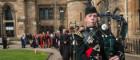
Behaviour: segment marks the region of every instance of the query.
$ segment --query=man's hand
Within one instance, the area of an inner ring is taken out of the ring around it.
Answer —
[[[64,44],[67,44],[67,41],[64,41]]]
[[[121,60],[118,58],[120,57],[116,55],[114,56],[109,58],[109,60]]]

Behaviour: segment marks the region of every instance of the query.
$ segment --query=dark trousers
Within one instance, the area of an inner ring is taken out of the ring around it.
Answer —
[[[7,44],[3,44],[3,49],[6,49],[7,48]]]
[[[22,48],[25,48],[26,45],[24,44],[22,44]]]
[[[70,60],[70,46],[66,45],[63,46],[62,54],[63,60]]]
[[[3,49],[6,49],[7,47],[7,40],[3,40]]]

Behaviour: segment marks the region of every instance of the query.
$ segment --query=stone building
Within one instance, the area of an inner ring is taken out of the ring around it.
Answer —
[[[78,23],[83,20],[85,4],[84,6],[84,0],[0,0],[0,36],[5,35],[7,35],[9,37],[19,37],[23,35],[23,34],[32,33],[32,34],[36,33],[40,33],[48,31],[48,30],[52,32],[58,30],[60,26],[61,27],[65,27],[68,28],[69,26],[73,26],[81,24],[82,23]]]
[[[92,0],[92,2],[96,8],[97,8],[100,13],[104,13],[105,12],[110,11],[110,13],[118,15],[122,14],[125,19],[128,23],[128,32],[127,37],[132,38],[139,37],[140,33],[140,1],[138,0]],[[112,31],[115,33],[113,34],[117,34],[117,22],[113,20],[111,20],[112,25],[111,23]],[[105,17],[104,19],[106,19]]]
[[[70,26],[83,25],[84,25],[83,21],[85,4],[86,4],[87,0],[0,0],[0,36],[5,35],[6,35],[9,37],[19,37],[24,34],[28,33],[32,33],[32,34],[36,33],[40,33],[48,31],[48,30],[53,31],[59,30],[59,27],[64,27],[69,28]],[[128,34],[129,37],[132,37],[139,36],[140,30],[140,17],[139,19],[140,13],[140,1],[138,0],[92,0],[92,4],[96,7],[99,13],[103,13],[109,11],[114,14],[123,14],[124,17],[128,23],[129,27]],[[117,24],[116,22],[111,20],[112,24],[111,27],[113,28],[112,30],[116,35],[117,33],[117,28],[116,30]],[[109,19],[105,17],[100,19]]]

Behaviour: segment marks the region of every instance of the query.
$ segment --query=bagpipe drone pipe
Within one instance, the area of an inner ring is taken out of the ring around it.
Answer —
[[[115,45],[118,50],[118,55],[120,56],[120,60],[125,60],[125,54],[124,56],[125,51],[124,53],[125,49],[125,42],[124,41],[126,37],[128,30],[128,24],[125,20],[123,16],[123,15],[120,14],[120,15],[111,14],[109,11],[105,13],[99,13],[98,15],[100,18],[105,17],[111,18],[109,19],[108,20],[106,23],[102,23],[101,26],[102,31],[105,33],[111,33],[111,36],[113,36],[113,38],[111,37],[107,37],[109,38],[104,37],[104,39],[113,41],[114,38],[116,42]],[[110,22],[111,24],[111,20],[115,20],[118,24],[116,30],[117,28],[117,33],[116,37],[114,36],[113,35],[112,30],[111,32],[111,27],[109,26],[111,26]],[[110,43],[113,44],[113,42]]]

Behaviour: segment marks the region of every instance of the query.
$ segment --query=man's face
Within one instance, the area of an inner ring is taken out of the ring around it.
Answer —
[[[85,22],[87,27],[91,27],[96,26],[97,20],[97,13],[89,13],[91,14],[87,14],[85,17]]]

